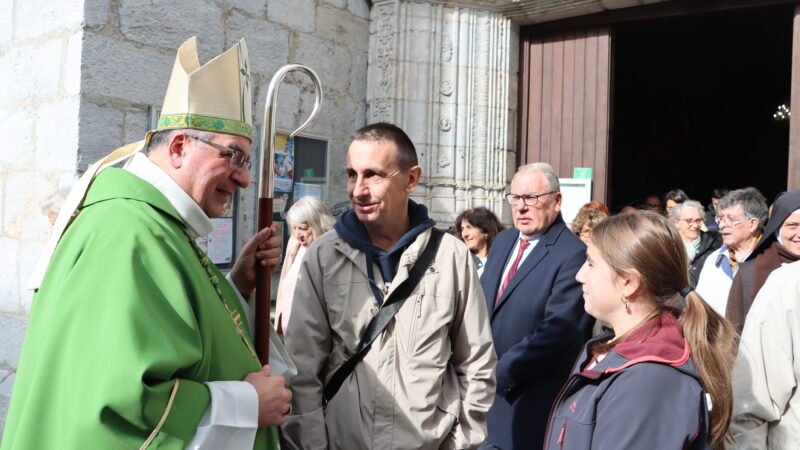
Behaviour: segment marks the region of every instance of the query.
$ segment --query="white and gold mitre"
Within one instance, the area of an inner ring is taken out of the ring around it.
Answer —
[[[252,141],[251,91],[248,56],[244,39],[222,54],[213,59],[201,67],[198,59],[196,41],[194,37],[182,44],[178,51],[156,131],[188,128],[244,136]],[[40,285],[57,244],[73,217],[73,213],[81,207],[92,180],[104,169],[126,160],[136,153],[146,148],[153,134],[152,130],[147,132],[143,140],[120,147],[88,168],[75,185],[65,200],[60,213],[56,219],[48,242],[29,282],[29,289],[37,289]]]
[[[156,130],[179,129],[188,128],[243,136],[252,140],[251,85],[247,50],[244,38],[225,52],[200,67],[195,37],[182,44],[178,51]]]

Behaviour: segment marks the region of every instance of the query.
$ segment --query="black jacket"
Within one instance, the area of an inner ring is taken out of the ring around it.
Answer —
[[[701,232],[701,238],[698,250],[693,261],[689,265],[689,270],[690,286],[693,290],[697,286],[702,268],[707,257],[716,250],[720,248],[722,244],[722,236],[717,231],[708,231],[706,232]]]

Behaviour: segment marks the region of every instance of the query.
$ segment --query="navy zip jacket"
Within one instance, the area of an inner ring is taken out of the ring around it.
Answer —
[[[557,398],[550,416],[544,448],[549,449],[706,449],[709,435],[709,419],[705,392],[701,385],[679,322],[672,313],[666,312],[649,321],[623,342],[618,344],[594,368],[586,369],[593,358],[588,349],[596,342],[607,341],[614,336],[610,331],[588,342],[578,360],[570,377]]]

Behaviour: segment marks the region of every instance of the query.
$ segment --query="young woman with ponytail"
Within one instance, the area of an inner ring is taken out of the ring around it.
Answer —
[[[729,426],[732,412],[731,371],[735,355],[735,330],[727,321],[712,310],[696,292],[689,290],[687,259],[679,232],[660,215],[645,211],[610,217],[594,227],[588,244],[587,259],[576,278],[582,283],[586,312],[610,324],[614,331],[596,337],[587,343],[552,410],[545,445],[547,449],[621,448],[682,449],[723,448],[730,440]]]

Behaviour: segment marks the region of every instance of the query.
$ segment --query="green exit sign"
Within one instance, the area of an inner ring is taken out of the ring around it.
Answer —
[[[575,167],[573,173],[573,178],[582,179],[591,179],[592,177],[592,168],[589,168]]]

